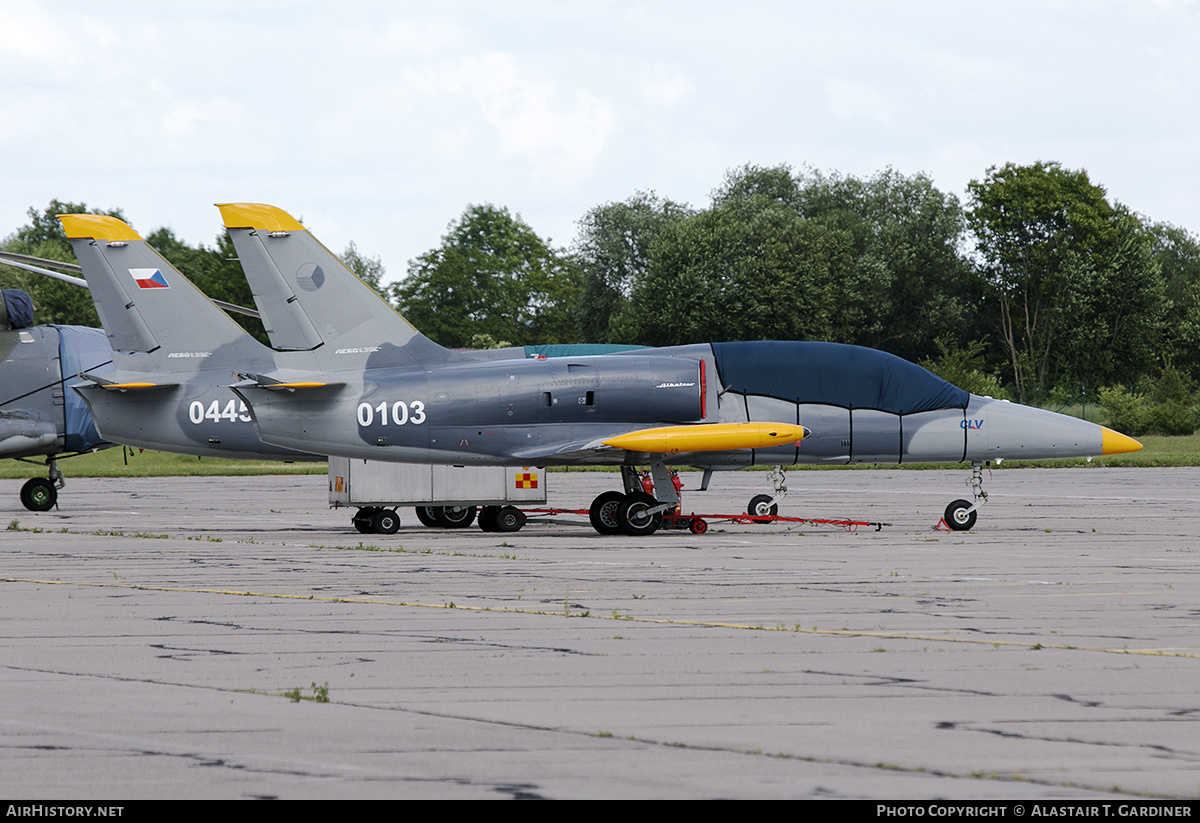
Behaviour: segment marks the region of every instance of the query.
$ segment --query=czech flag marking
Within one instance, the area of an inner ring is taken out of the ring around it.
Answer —
[[[171,288],[165,278],[159,269],[145,268],[137,268],[128,270],[140,289],[146,289]]]

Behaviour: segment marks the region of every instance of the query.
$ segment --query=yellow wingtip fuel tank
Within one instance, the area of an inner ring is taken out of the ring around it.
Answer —
[[[802,426],[776,423],[731,423],[660,427],[632,432],[603,441],[605,445],[629,451],[656,454],[674,454],[685,452],[725,451],[773,447],[801,441],[806,433]]]

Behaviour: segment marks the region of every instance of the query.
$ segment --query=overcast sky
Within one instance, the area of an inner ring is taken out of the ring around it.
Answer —
[[[645,190],[702,207],[727,170],[749,163],[867,176],[889,166],[905,174],[927,173],[939,188],[959,196],[992,165],[1052,160],[1086,172],[1112,197],[1147,217],[1200,232],[1200,8],[1190,0],[943,2],[533,2],[165,2],[0,1],[0,236],[8,234],[55,198],[122,210],[143,234],[165,224],[188,243],[212,245],[221,227],[216,201],[270,202],[294,214],[336,253],[353,240],[363,254],[381,257],[390,280],[404,277],[409,260],[432,248],[470,203],[505,206],[558,246],[568,246],[588,209]]]

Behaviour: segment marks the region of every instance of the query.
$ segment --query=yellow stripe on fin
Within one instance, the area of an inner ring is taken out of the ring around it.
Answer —
[[[217,204],[221,212],[225,228],[247,228],[266,231],[305,231],[304,226],[283,210],[267,204],[241,203]]]
[[[142,239],[134,230],[121,220],[107,215],[87,214],[60,214],[56,217],[61,221],[68,238],[87,238],[111,241],[136,241]]]

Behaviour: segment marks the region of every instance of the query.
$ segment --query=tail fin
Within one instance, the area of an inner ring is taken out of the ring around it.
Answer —
[[[192,284],[123,221],[106,215],[66,214],[58,215],[82,268],[95,305],[116,354],[149,354],[149,363],[160,372],[191,371],[218,351],[230,354],[229,364],[244,367],[264,366],[264,361],[273,362],[271,351],[255,340]],[[147,370],[146,364],[136,370]]]
[[[322,367],[334,369],[365,364],[370,358],[370,365],[430,365],[463,359],[457,354],[432,342],[394,311],[375,291],[365,284],[295,219],[276,207],[262,204],[230,203],[218,205],[245,272],[274,348],[284,350],[312,350]]]

